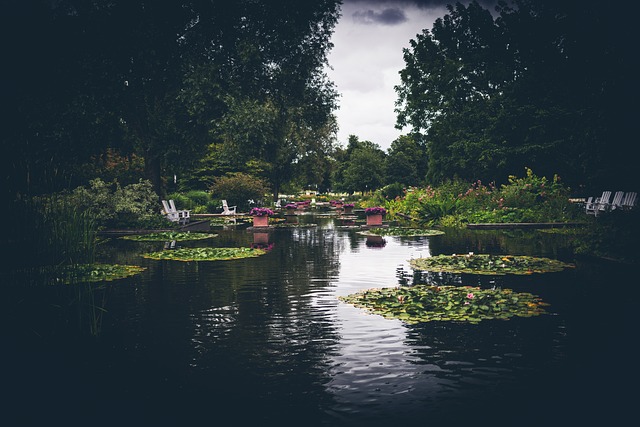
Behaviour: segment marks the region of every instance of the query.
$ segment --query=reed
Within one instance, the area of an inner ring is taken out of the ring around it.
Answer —
[[[85,263],[93,263],[95,259],[97,226],[95,219],[89,211],[81,211],[73,206],[67,199],[61,196],[49,196],[15,202],[12,210],[17,220],[13,223],[8,231],[11,254],[11,268],[23,273],[28,272],[46,271],[54,268]]]

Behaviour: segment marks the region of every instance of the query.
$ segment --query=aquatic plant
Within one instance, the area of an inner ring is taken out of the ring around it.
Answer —
[[[207,261],[230,260],[244,258],[256,257],[267,253],[264,250],[244,247],[235,248],[215,247],[206,247],[202,248],[184,248],[173,250],[169,250],[144,254],[142,256],[146,258],[158,260],[191,261]]]
[[[417,270],[439,271],[443,272],[464,273],[494,275],[516,274],[521,275],[562,271],[563,269],[574,267],[572,264],[564,263],[557,260],[527,256],[476,254],[471,252],[464,255],[453,254],[419,258],[409,260],[411,267]]]
[[[64,284],[93,283],[120,279],[134,275],[147,269],[144,267],[133,265],[107,264],[79,264],[61,267],[56,270],[56,281]]]
[[[382,236],[428,236],[441,235],[445,234],[443,231],[430,229],[407,228],[405,227],[389,227],[387,228],[372,228],[368,230],[359,232],[358,234],[369,236],[375,235]]]
[[[398,319],[408,324],[413,324],[434,321],[447,321],[477,323],[481,321],[494,319],[507,320],[515,316],[524,317],[536,316],[546,312],[544,307],[548,305],[537,296],[532,294],[497,288],[485,289],[467,286],[449,286],[415,285],[390,288],[370,289],[345,296],[338,296],[339,300],[390,319]]]
[[[156,232],[158,233],[153,233],[134,235],[122,236],[120,239],[140,241],[181,241],[200,240],[212,238],[218,236],[217,234],[202,233],[194,232]]]

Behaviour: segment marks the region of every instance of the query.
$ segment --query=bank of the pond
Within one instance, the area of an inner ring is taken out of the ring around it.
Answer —
[[[541,229],[556,228],[575,227],[586,226],[588,223],[580,222],[547,222],[545,223],[483,223],[467,224],[465,228],[472,229]]]

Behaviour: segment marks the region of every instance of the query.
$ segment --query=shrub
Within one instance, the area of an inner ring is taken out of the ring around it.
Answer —
[[[405,188],[403,184],[396,182],[397,183],[390,184],[382,188],[381,191],[381,195],[387,199],[393,199],[404,196],[405,192]]]
[[[249,200],[253,200],[261,204],[265,196],[268,192],[268,188],[262,180],[247,174],[239,173],[235,173],[220,177],[215,178],[210,190],[215,198],[220,199],[226,199],[230,206],[237,205],[239,210],[246,211],[249,206]]]
[[[77,210],[90,212],[100,227],[119,228],[139,227],[154,224],[162,223],[162,218],[159,214],[160,210],[157,197],[149,180],[140,180],[136,183],[121,187],[117,180],[107,184],[97,177],[90,182],[90,187],[79,187],[66,197]]]
[[[191,208],[195,208],[198,206],[206,206],[210,199],[210,196],[208,192],[200,190],[193,190],[186,193],[186,197],[189,199],[192,204]]]

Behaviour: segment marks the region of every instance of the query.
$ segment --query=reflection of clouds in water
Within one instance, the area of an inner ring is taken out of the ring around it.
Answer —
[[[436,322],[407,326],[398,320],[384,318],[346,304],[337,304],[336,314],[340,338],[328,361],[331,380],[325,386],[336,402],[335,410],[339,417],[375,420],[392,413],[394,421],[409,420],[417,414],[438,416],[490,404],[499,396],[507,399],[522,386],[521,379],[529,377],[534,384],[540,369],[544,370],[564,359],[563,342],[559,333],[562,328],[560,320],[551,316],[540,318],[520,318],[507,321],[486,321],[476,325],[447,322]],[[428,239],[388,237],[386,246],[378,251],[366,250],[366,240],[362,238],[356,248],[346,246],[340,257],[340,271],[335,283],[335,292],[341,296],[365,289],[420,283],[445,285],[502,286],[504,278],[432,272],[416,272],[409,266],[408,259],[429,256]]]
[[[331,381],[325,386],[338,402],[336,411],[344,410],[344,414],[375,415],[377,409],[381,412],[388,412],[390,403],[404,412],[410,411],[415,402],[406,395],[416,388],[429,388],[435,385],[427,378],[419,378],[426,367],[413,354],[417,350],[406,345],[406,327],[401,321],[385,319],[380,316],[369,314],[348,304],[338,304],[336,315],[341,326],[339,342],[330,360]],[[385,246],[378,251],[367,250],[366,238],[360,236],[356,248],[345,245],[346,249],[340,255],[340,272],[335,285],[337,294],[344,295],[370,288],[398,286],[397,270],[406,264],[416,248],[401,244],[396,238],[387,238]],[[347,240],[350,236],[341,232],[336,238]]]

